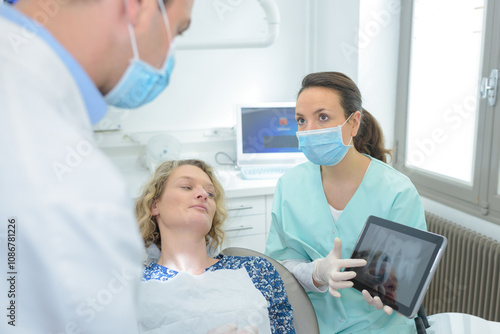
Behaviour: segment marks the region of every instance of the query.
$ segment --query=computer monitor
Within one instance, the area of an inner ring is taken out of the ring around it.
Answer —
[[[237,163],[240,167],[251,165],[267,164],[272,165],[292,165],[307,161],[304,155],[298,148],[298,141],[296,134],[298,127],[295,117],[295,103],[288,102],[284,103],[241,104],[236,106],[236,141]]]

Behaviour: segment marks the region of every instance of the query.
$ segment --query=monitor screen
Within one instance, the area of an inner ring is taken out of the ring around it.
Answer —
[[[295,111],[294,107],[276,107],[272,108],[242,107],[241,112],[243,153],[250,153],[288,152],[298,152],[298,141],[296,136],[297,128],[297,124],[295,120]]]
[[[237,156],[239,164],[252,163],[273,163],[277,164],[290,163],[296,163],[305,161],[305,157],[302,152],[298,150],[298,141],[296,134],[298,127],[295,117],[295,103],[268,103],[266,104],[240,105],[236,106],[236,114],[237,124],[236,128],[237,144]]]

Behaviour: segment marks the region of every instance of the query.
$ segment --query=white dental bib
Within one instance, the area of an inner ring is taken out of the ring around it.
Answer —
[[[200,275],[194,275],[183,272],[178,273],[175,277],[166,281],[150,280],[141,283],[139,299],[138,316],[139,329],[141,333],[155,334],[164,333],[201,333],[206,334],[208,330],[230,323],[235,323],[241,328],[250,325],[257,327],[260,334],[271,333],[270,326],[267,301],[260,291],[255,287],[246,270],[242,268],[237,270],[224,269],[206,272]]]

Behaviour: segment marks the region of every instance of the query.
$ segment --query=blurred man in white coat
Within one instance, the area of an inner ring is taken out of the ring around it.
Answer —
[[[0,333],[58,334],[63,333],[137,333],[135,310],[143,248],[125,183],[111,162],[96,146],[92,138],[92,126],[104,116],[108,104],[124,108],[135,108],[154,99],[168,84],[173,65],[172,40],[189,27],[193,0],[20,0],[14,6],[7,4],[0,5],[0,264],[1,271],[0,284]]]

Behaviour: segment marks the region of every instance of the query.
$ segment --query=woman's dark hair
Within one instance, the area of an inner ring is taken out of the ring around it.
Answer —
[[[341,105],[344,110],[346,119],[356,111],[361,111],[361,123],[357,134],[353,139],[354,146],[358,152],[367,154],[384,162],[387,162],[386,155],[392,156],[391,150],[385,149],[383,132],[378,122],[369,112],[362,108],[362,99],[361,94],[357,86],[349,77],[342,73],[338,72],[320,72],[307,75],[302,82],[302,86],[297,95],[298,97],[306,88],[317,87],[321,87],[328,88],[338,93]]]

